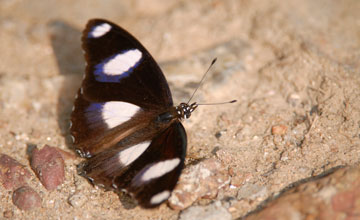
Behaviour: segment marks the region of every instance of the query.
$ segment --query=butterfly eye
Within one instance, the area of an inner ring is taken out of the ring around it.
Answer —
[[[195,102],[191,104],[190,107],[190,112],[193,112],[198,106],[199,105]]]

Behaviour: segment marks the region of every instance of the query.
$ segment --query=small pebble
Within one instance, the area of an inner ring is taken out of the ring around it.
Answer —
[[[218,201],[216,202],[206,206],[193,206],[187,209],[180,214],[180,220],[200,220],[198,219],[205,220],[230,220],[232,219],[232,215],[230,214],[226,208],[222,207],[220,202]]]
[[[12,210],[8,210],[3,212],[3,217],[6,218],[12,218],[14,214]]]
[[[74,207],[77,208],[82,207],[85,203],[87,201],[87,197],[81,194],[74,194],[72,195],[68,198],[68,200],[69,204]]]
[[[287,98],[287,102],[294,107],[295,107],[301,103],[301,97],[297,94],[290,94]]]
[[[275,135],[282,135],[286,134],[288,127],[285,125],[275,125],[277,126],[273,126],[271,130],[272,134]]]
[[[218,139],[225,134],[226,134],[227,130],[228,129],[224,129],[224,130],[219,131],[215,133],[215,137]]]
[[[213,159],[206,159],[193,166],[187,167],[185,169],[180,177],[178,184],[174,190],[171,197],[169,199],[169,203],[170,207],[174,209],[181,210],[186,208],[193,204],[197,200],[203,198],[215,198],[219,190],[224,187],[229,185],[231,179],[227,169],[219,160]]]
[[[56,187],[64,182],[65,173],[64,168],[64,161],[61,152],[57,148],[46,145],[40,150],[36,148],[32,151],[31,166],[32,168],[37,175],[44,187],[48,190],[52,190],[56,189]]]
[[[253,200],[258,199],[263,199],[267,197],[269,193],[267,188],[268,187],[255,184],[247,183],[240,188],[237,195],[237,199],[241,200],[242,199],[249,199]]]
[[[17,189],[13,192],[12,200],[15,206],[16,205],[19,209],[24,210],[28,210],[42,206],[41,205],[41,199],[37,192],[28,186],[24,186]]]
[[[26,182],[29,178],[31,176],[29,172],[24,166],[14,159],[9,156],[5,154],[0,154],[0,181],[6,190],[7,189],[15,189],[21,186],[25,185]]]

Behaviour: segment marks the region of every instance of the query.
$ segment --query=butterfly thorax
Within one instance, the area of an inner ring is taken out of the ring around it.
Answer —
[[[198,106],[195,101],[195,103],[190,104],[190,105],[186,103],[182,103],[178,106],[175,107],[175,109],[177,114],[177,118],[182,119],[188,119],[191,115],[191,114]]]

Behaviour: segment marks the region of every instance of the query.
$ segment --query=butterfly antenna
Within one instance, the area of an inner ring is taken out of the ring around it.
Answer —
[[[195,90],[188,101],[187,104],[189,104],[195,94],[199,88],[202,84],[202,83],[210,69],[214,64],[216,62],[217,58],[214,58],[211,63],[207,70],[198,84],[197,88]]]
[[[215,105],[228,104],[237,102],[237,100],[232,100],[230,101],[225,102],[211,103],[195,103],[198,105]]]

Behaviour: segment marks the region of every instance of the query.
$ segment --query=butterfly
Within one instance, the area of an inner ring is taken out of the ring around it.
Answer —
[[[187,144],[187,136],[181,120],[189,118],[198,105],[194,103],[190,104],[184,103],[174,106],[170,89],[164,75],[158,65],[150,54],[141,44],[138,40],[125,30],[113,23],[102,19],[94,19],[89,21],[82,35],[82,44],[87,64],[83,81],[74,101],[74,107],[71,115],[70,132],[76,152],[87,160],[80,165],[80,174],[96,185],[109,189],[128,192],[143,208],[152,208],[160,205],[168,199],[178,180],[184,166]]]

